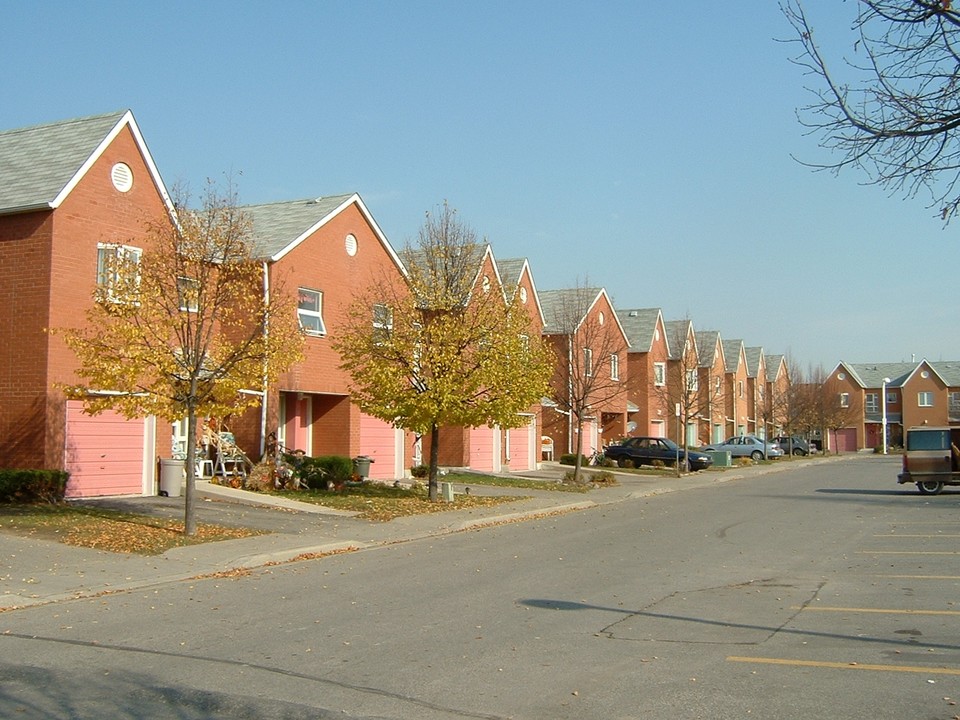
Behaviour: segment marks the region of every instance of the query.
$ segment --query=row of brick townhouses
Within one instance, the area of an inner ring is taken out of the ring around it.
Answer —
[[[158,459],[170,457],[185,443],[183,423],[174,418],[127,419],[113,412],[88,416],[79,401],[68,401],[58,387],[76,380],[77,361],[51,329],[82,325],[98,283],[98,264],[106,254],[142,252],[145,220],[172,222],[174,207],[132,112],[120,112],[0,132],[0,260],[4,269],[0,318],[0,466],[63,468],[71,472],[69,495],[154,494]],[[788,381],[783,360],[686,324],[681,341],[670,334],[659,309],[619,310],[604,289],[538,291],[529,262],[523,258],[498,259],[488,245],[477,268],[476,285],[480,290],[501,292],[506,302],[518,298],[529,311],[531,334],[540,334],[559,351],[552,397],[520,414],[516,427],[442,428],[440,464],[486,471],[523,471],[538,466],[544,438],[560,453],[575,448],[577,427],[555,398],[567,397],[584,361],[593,375],[605,377],[604,391],[586,399],[585,452],[626,434],[679,435],[667,388],[681,358],[696,357],[696,372],[688,377],[711,389],[710,400],[688,423],[685,436],[696,444],[743,432],[763,433],[778,423],[771,402]],[[348,380],[331,345],[359,285],[386,274],[404,278],[403,263],[359,194],[350,193],[246,207],[257,250],[263,261],[266,285],[281,277],[298,299],[298,314],[305,336],[304,358],[263,393],[263,407],[232,419],[229,429],[249,458],[260,458],[268,435],[275,434],[283,445],[314,455],[370,456],[373,479],[402,478],[420,461],[423,439],[363,413],[350,397]],[[569,317],[570,295],[577,296],[576,317]],[[559,323],[558,308],[566,308],[568,317]]]
[[[886,363],[858,363],[840,362],[828,376],[825,385],[838,395],[838,405],[849,409],[842,429],[829,433],[826,441],[828,449],[844,452],[883,447],[885,426],[887,447],[902,446],[904,430],[917,426],[960,426],[960,361],[922,361],[916,362]]]

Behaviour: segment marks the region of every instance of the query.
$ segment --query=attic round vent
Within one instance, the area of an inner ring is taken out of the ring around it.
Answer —
[[[125,163],[119,162],[114,165],[111,170],[111,179],[114,186],[119,192],[125,193],[132,189],[133,183],[133,174],[131,168]]]
[[[358,243],[356,237],[352,234],[348,234],[345,239],[345,249],[347,254],[352,257],[356,255],[358,247]]]
[[[838,372],[837,378],[842,381],[846,379],[846,377],[845,373],[841,372],[839,374]]]
[[[526,288],[521,286],[519,290],[519,295],[521,302],[525,304],[527,301],[527,292]]]
[[[930,375],[929,371],[925,370],[921,372],[921,377],[925,379],[929,379]]]

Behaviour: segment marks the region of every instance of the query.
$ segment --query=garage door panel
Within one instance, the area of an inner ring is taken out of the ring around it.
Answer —
[[[373,462],[370,468],[370,478],[384,480],[395,479],[397,474],[396,470],[398,447],[396,430],[393,425],[373,416],[362,414],[360,422],[360,447],[362,453],[372,458]]]
[[[147,446],[147,423],[142,419],[129,420],[111,410],[92,416],[84,413],[82,403],[68,400],[66,411],[66,434],[65,467],[70,474],[66,493],[68,497],[84,497],[104,495],[142,494],[146,478],[144,465]]]

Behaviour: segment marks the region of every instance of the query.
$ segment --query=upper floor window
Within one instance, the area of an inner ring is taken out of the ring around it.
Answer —
[[[326,330],[322,315],[322,292],[304,288],[298,288],[298,318],[301,329],[309,334],[318,335],[326,335]]]
[[[177,282],[180,310],[186,312],[197,312],[199,308],[199,282],[193,278],[183,277],[178,277]]]
[[[934,403],[934,393],[929,391],[922,391],[918,393],[918,407],[933,407]]]
[[[744,390],[743,381],[741,380],[742,381],[738,381],[738,397],[743,398],[744,396]]]
[[[593,372],[592,359],[592,348],[583,348],[583,355],[584,373],[586,377],[592,376]]]
[[[849,393],[845,392],[841,392],[839,395],[839,401],[840,407],[845,408],[850,407],[850,398]]]
[[[875,393],[866,393],[865,398],[864,407],[866,413],[871,413],[875,414],[880,411],[879,400],[879,394]]]
[[[718,376],[715,379],[714,385],[715,385],[714,391],[715,395],[719,396],[722,391],[722,378]]]
[[[886,404],[891,405],[896,404],[898,401],[897,392],[887,392],[886,397]]]
[[[655,386],[661,387],[666,384],[666,363],[658,362],[654,364],[654,382]]]
[[[619,356],[615,353],[610,355],[611,379],[615,381],[619,381]]]
[[[378,303],[373,305],[373,327],[374,337],[377,342],[381,342],[389,338],[393,328],[393,318],[392,309],[386,304]]]
[[[952,419],[960,417],[960,392],[954,391],[950,391],[948,398],[948,413],[950,418]]]
[[[136,302],[139,287],[140,275],[139,267],[142,253],[141,249],[123,245],[109,244],[98,244],[97,273],[98,299],[112,302]]]
[[[699,382],[697,370],[693,369],[688,369],[686,372],[686,390],[689,392],[697,392],[699,388]]]

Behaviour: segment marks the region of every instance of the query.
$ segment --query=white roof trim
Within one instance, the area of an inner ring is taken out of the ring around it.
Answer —
[[[58,208],[66,198],[83,178],[93,165],[97,161],[125,127],[129,127],[132,133],[153,181],[171,215],[175,216],[174,206],[157,167],[153,160],[131,111],[127,110],[113,128],[104,138],[93,152],[49,205],[52,210]]]
[[[335,217],[352,204],[356,204],[362,215],[373,230],[375,235],[405,278],[409,274],[402,261],[369,211],[358,194],[354,193],[339,205],[278,252],[269,258],[269,262],[276,262],[280,260]]]

